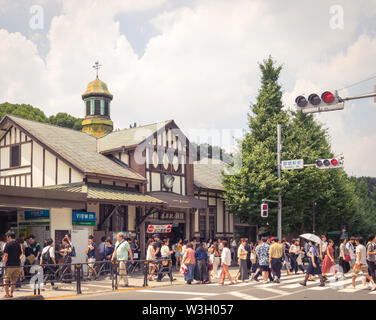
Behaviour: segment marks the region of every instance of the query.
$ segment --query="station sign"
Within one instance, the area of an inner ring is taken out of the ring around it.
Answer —
[[[92,226],[95,226],[96,219],[96,215],[95,212],[76,211],[72,211],[72,225]]]
[[[45,219],[49,219],[50,215],[50,210],[25,210],[24,213],[24,219],[27,220],[36,220]]]

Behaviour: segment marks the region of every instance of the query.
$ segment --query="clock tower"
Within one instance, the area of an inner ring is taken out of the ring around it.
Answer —
[[[96,62],[94,66],[92,67],[96,69],[96,79],[88,84],[87,89],[82,95],[85,107],[85,117],[82,123],[82,131],[90,134],[98,138],[102,137],[104,135],[113,130],[113,123],[110,117],[110,104],[112,100],[113,96],[108,90],[106,83],[105,83],[98,78],[98,71],[100,67],[99,62]]]

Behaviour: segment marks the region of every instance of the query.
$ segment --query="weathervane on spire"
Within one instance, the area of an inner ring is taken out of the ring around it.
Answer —
[[[98,80],[98,72],[100,68],[102,65],[98,63],[100,62],[98,61],[96,61],[94,65],[93,66],[93,67],[96,71],[96,77]]]

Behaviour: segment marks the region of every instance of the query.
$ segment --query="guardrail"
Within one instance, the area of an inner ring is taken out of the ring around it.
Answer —
[[[119,286],[119,282],[120,272],[120,261],[102,261],[77,263],[39,264],[28,265],[16,267],[10,266],[0,266],[0,287],[5,285],[3,279],[7,269],[20,269],[20,275],[15,283],[11,283],[8,281],[7,285],[15,285],[19,287],[26,284],[31,286],[35,295],[40,295],[42,286],[49,283],[54,287],[55,283],[76,283],[76,294],[82,294],[82,283],[89,280],[84,273],[85,265],[87,268],[87,277],[89,269],[96,269],[96,280],[110,276],[112,290],[117,290]],[[133,264],[129,261],[126,262],[126,277],[138,276],[143,277],[143,287],[148,286],[149,276],[149,268],[150,264],[156,265],[155,272],[162,279],[164,275],[168,274],[171,284],[173,280],[172,269],[172,259],[158,259],[153,261],[141,260],[134,260]],[[22,279],[20,279],[22,269]]]

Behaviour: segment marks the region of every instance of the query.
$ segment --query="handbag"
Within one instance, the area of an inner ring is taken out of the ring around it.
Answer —
[[[213,263],[208,263],[208,271],[212,271],[213,269]]]
[[[346,262],[350,262],[351,260],[351,258],[349,254],[346,254],[345,256],[345,260]]]

